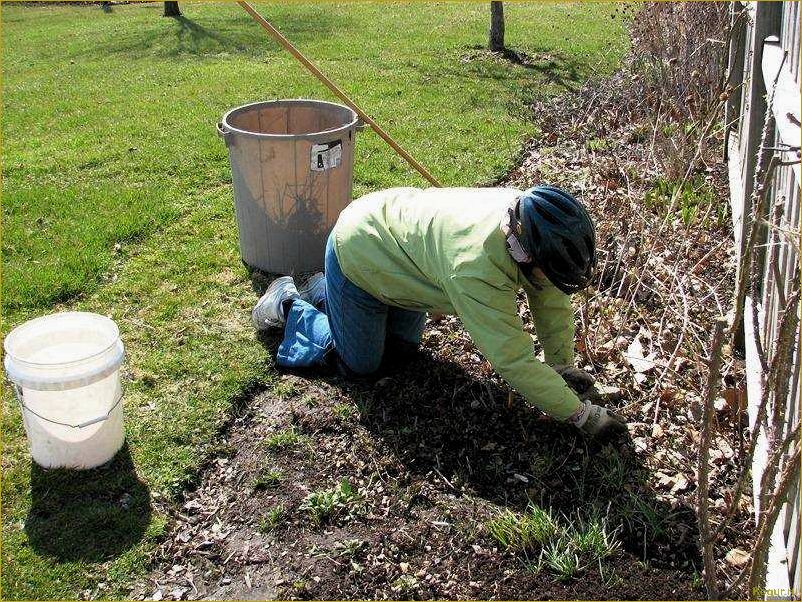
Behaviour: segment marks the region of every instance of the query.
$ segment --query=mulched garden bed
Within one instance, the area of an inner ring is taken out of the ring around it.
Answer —
[[[428,323],[421,352],[388,367],[377,380],[347,383],[334,375],[283,374],[277,391],[254,395],[221,435],[218,457],[211,459],[180,507],[169,509],[173,520],[149,576],[131,594],[142,599],[252,598],[693,599],[703,597],[695,515],[696,447],[710,325],[729,303],[734,272],[724,167],[716,157],[703,157],[692,175],[695,188],[668,212],[655,156],[655,138],[648,125],[618,110],[617,99],[598,84],[534,110],[543,133],[526,149],[520,166],[499,184],[525,187],[543,181],[566,187],[583,198],[597,222],[601,260],[597,285],[576,299],[578,364],[596,375],[601,397],[629,419],[629,436],[596,443],[528,407],[518,395],[509,406],[506,387],[475,348],[455,317]],[[520,517],[530,503],[548,512],[564,532],[600,518],[614,546],[602,559],[577,550],[578,569],[567,575],[551,565],[540,548],[505,549],[489,531],[487,522],[508,509]],[[744,420],[741,364],[727,348],[719,394],[711,473],[713,525],[728,512],[727,490],[737,478]],[[725,576],[738,571],[739,549],[748,549],[749,495],[745,497],[715,548]],[[524,299],[519,308],[527,331],[532,329]]]

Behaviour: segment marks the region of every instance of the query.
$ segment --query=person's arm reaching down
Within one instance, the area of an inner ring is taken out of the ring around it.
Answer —
[[[546,363],[553,366],[558,365],[572,366],[574,361],[574,340],[575,328],[573,310],[571,303],[570,296],[562,292],[545,279],[539,289],[529,286],[525,287],[530,309],[538,339],[544,351]]]
[[[538,339],[544,349],[545,359],[575,392],[582,394],[586,392],[594,385],[594,379],[590,374],[574,366],[574,341],[575,327],[573,311],[569,295],[563,293],[545,279],[539,288],[525,287]]]
[[[504,379],[531,403],[558,420],[566,420],[580,410],[580,402],[577,396],[554,370],[536,359],[531,338],[524,330],[517,311],[515,292],[509,288],[497,288],[482,280],[466,276],[453,276],[447,286],[451,302],[477,347]]]

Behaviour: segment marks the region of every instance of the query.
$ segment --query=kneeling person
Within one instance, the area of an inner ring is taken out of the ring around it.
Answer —
[[[278,350],[277,364],[287,367],[316,367],[334,359],[346,375],[368,375],[378,370],[387,347],[419,344],[427,312],[459,315],[472,340],[501,376],[533,404],[557,420],[567,420],[590,434],[626,428],[621,417],[587,401],[581,401],[566,382],[581,390],[593,385],[590,375],[573,367],[574,322],[569,295],[588,286],[595,263],[595,230],[586,210],[574,197],[556,187],[539,186],[524,192],[508,188],[396,188],[371,193],[351,203],[341,214],[329,238],[325,254],[325,274],[315,274],[299,292],[291,276],[275,280],[252,312],[257,328],[284,327],[284,338]],[[518,314],[516,296],[521,287],[526,292],[537,335],[545,353],[546,365],[538,360]]]

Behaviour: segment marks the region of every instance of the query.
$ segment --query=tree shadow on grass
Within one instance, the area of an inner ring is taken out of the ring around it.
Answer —
[[[45,470],[32,462],[31,469],[31,489],[32,505],[25,523],[25,529],[32,548],[39,554],[54,557],[60,561],[100,562],[116,558],[142,540],[150,521],[152,511],[148,487],[139,479],[126,443],[109,464],[99,468],[81,471],[58,469]]]
[[[556,51],[552,48],[537,49],[531,53],[507,48],[500,52],[489,51],[486,47],[476,45],[467,47],[469,52],[462,56],[461,63],[468,68],[462,66],[456,70],[451,69],[451,74],[456,76],[459,72],[464,76],[495,79],[508,79],[512,76],[509,71],[511,65],[535,72],[542,76],[546,84],[555,85],[568,92],[576,92],[584,76],[580,72],[581,62]]]
[[[194,17],[190,14],[172,18],[162,18],[160,13],[154,13],[149,27],[132,29],[103,43],[98,43],[93,49],[93,54],[125,54],[137,56],[154,55],[174,56],[187,55],[199,56],[226,53],[257,56],[285,52],[241,9],[232,2],[229,13],[212,17],[204,15]],[[309,7],[299,7],[290,14],[284,14],[272,21],[268,10],[263,12],[264,16],[292,41],[300,44],[324,38],[337,31],[347,36],[347,20],[337,15],[328,15],[323,11]],[[125,16],[124,11],[115,14]]]
[[[439,359],[424,351],[413,354],[403,361],[392,360],[378,383],[333,381],[363,407],[362,424],[391,447],[409,471],[421,476],[437,474],[459,491],[460,487],[501,506],[522,512],[531,501],[572,523],[606,515],[610,529],[617,529],[624,548],[637,557],[667,567],[688,560],[698,567],[697,528],[695,514],[689,505],[660,500],[649,484],[648,475],[628,435],[599,442],[585,438],[572,427],[555,421],[526,405],[520,396],[507,408],[507,391],[488,378],[478,378],[456,363]]]

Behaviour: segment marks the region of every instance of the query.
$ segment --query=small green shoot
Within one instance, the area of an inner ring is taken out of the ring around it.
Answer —
[[[551,474],[556,467],[560,464],[561,460],[555,453],[553,448],[547,449],[545,448],[533,458],[530,464],[530,472],[537,481],[542,481]]]
[[[391,584],[391,588],[394,593],[400,594],[402,598],[407,597],[411,597],[418,586],[418,581],[413,575],[401,575]]]
[[[673,513],[666,513],[661,511],[657,506],[655,501],[646,499],[635,493],[630,493],[629,500],[630,504],[627,505],[619,511],[623,518],[632,525],[639,525],[644,529],[646,537],[650,539],[664,539],[667,535],[667,531],[666,527],[670,522]]]
[[[320,402],[319,398],[309,394],[302,395],[301,401],[305,404],[307,408],[312,408],[318,406]]]
[[[605,572],[605,570],[601,559],[597,559],[599,573],[601,582],[605,588],[610,588],[618,586],[624,582],[623,578],[616,574],[615,569],[611,568]]]
[[[587,149],[591,151],[599,151],[604,150],[610,147],[610,141],[606,139],[602,138],[596,138],[589,140],[586,144]]]
[[[348,404],[337,404],[333,409],[335,415],[339,417],[342,420],[346,420],[352,416],[354,412],[354,408]]]
[[[609,529],[606,519],[594,516],[586,520],[579,518],[570,532],[570,544],[581,554],[588,555],[595,559],[604,559],[615,553],[620,547],[620,541],[616,538],[617,532]]]
[[[302,442],[303,438],[294,427],[290,427],[281,431],[277,432],[265,439],[264,444],[267,449],[274,451],[290,448]]]
[[[252,483],[252,488],[257,491],[277,488],[284,476],[282,471],[276,468],[263,468],[254,479]]]
[[[696,177],[682,184],[663,178],[658,179],[654,187],[644,195],[644,205],[653,209],[668,207],[673,203],[684,225],[689,226],[701,215],[707,215],[701,226],[721,226],[727,223],[728,218],[727,209],[727,204],[722,202],[710,183],[702,177]]]
[[[296,392],[296,388],[295,383],[286,380],[282,380],[274,386],[273,390],[273,394],[280,399],[285,399],[285,398],[294,396]]]
[[[292,590],[294,591],[295,595],[303,599],[308,596],[308,582],[304,580],[298,580],[292,583]]]
[[[618,452],[610,446],[606,446],[600,452],[591,465],[591,475],[593,479],[599,482],[603,487],[609,491],[619,491],[624,488],[626,484],[632,480],[632,467],[627,465]]]
[[[299,508],[309,513],[315,524],[319,525],[345,512],[350,512],[352,506],[359,501],[360,497],[347,480],[343,479],[339,484],[332,488],[310,493]]]
[[[269,509],[263,518],[259,521],[259,531],[263,533],[269,533],[274,531],[284,518],[285,514],[283,505],[279,504]]]
[[[367,545],[365,541],[357,539],[350,539],[334,544],[334,551],[336,556],[340,557],[355,558]]]

